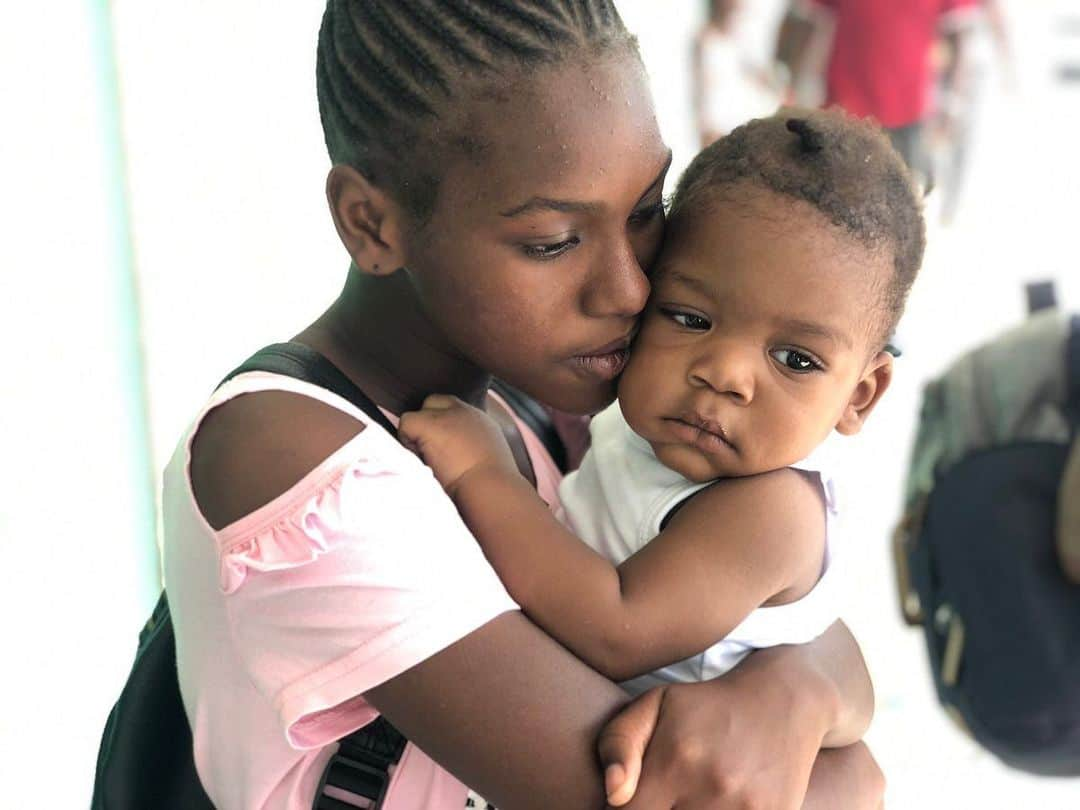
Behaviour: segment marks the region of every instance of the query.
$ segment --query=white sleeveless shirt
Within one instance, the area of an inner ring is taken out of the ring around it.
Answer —
[[[713,482],[695,483],[660,463],[649,444],[629,427],[617,402],[593,418],[590,426],[591,446],[579,469],[565,478],[560,486],[561,518],[585,543],[618,566],[659,534],[663,520],[675,506]],[[826,543],[820,580],[808,594],[789,604],[756,608],[727,636],[702,653],[626,682],[624,686],[635,695],[666,682],[687,682],[709,680],[728,671],[753,649],[812,641],[838,618],[841,595],[835,558],[838,534],[835,484],[825,468],[823,448],[792,467],[818,474],[826,508]]]

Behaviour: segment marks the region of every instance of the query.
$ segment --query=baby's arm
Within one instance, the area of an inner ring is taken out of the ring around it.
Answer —
[[[484,414],[451,398],[435,397],[425,403],[425,410],[402,418],[400,433],[419,452],[448,491],[509,591],[535,621],[597,671],[620,681],[699,653],[729,633],[754,609],[768,602],[792,601],[811,589],[820,573],[825,533],[824,507],[819,487],[800,473],[786,469],[754,477],[721,481],[696,495],[673,518],[661,534],[618,568],[589,548],[557,521],[528,482],[518,473],[499,431]]]

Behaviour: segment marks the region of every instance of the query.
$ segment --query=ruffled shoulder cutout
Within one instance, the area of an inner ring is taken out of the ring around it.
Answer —
[[[227,595],[238,590],[251,572],[277,571],[306,565],[331,550],[337,543],[355,533],[364,520],[365,498],[362,489],[370,479],[419,475],[430,478],[430,473],[418,459],[381,431],[365,430],[348,442],[281,496],[217,533],[220,555],[220,586]]]
[[[365,425],[363,429],[281,495],[217,532],[202,519],[206,530],[217,539],[220,561],[220,585],[225,593],[233,593],[242,585],[249,572],[282,570],[308,564],[331,549],[349,518],[349,482],[375,477],[428,471],[419,460],[364,412],[336,394],[307,382],[268,372],[247,372],[232,379],[218,388],[190,427],[184,444],[186,452],[185,465],[189,496],[196,515],[202,516],[190,487],[191,444],[203,419],[210,411],[239,395],[264,391],[285,391],[309,397],[349,414]]]

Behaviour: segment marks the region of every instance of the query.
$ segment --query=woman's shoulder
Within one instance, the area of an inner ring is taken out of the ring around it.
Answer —
[[[363,422],[356,416],[317,398],[295,390],[271,390],[248,392],[232,397],[208,411],[197,426],[191,441],[190,476],[192,491],[199,509],[212,528],[220,530],[282,496],[325,460],[364,431],[378,429]]]

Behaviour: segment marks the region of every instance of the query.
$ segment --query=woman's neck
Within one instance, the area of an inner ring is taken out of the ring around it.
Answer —
[[[481,408],[490,380],[489,375],[451,349],[439,331],[421,311],[404,269],[386,277],[370,276],[351,268],[341,295],[323,315],[294,339],[324,354],[378,405],[396,414],[419,408],[427,394],[447,392]]]

